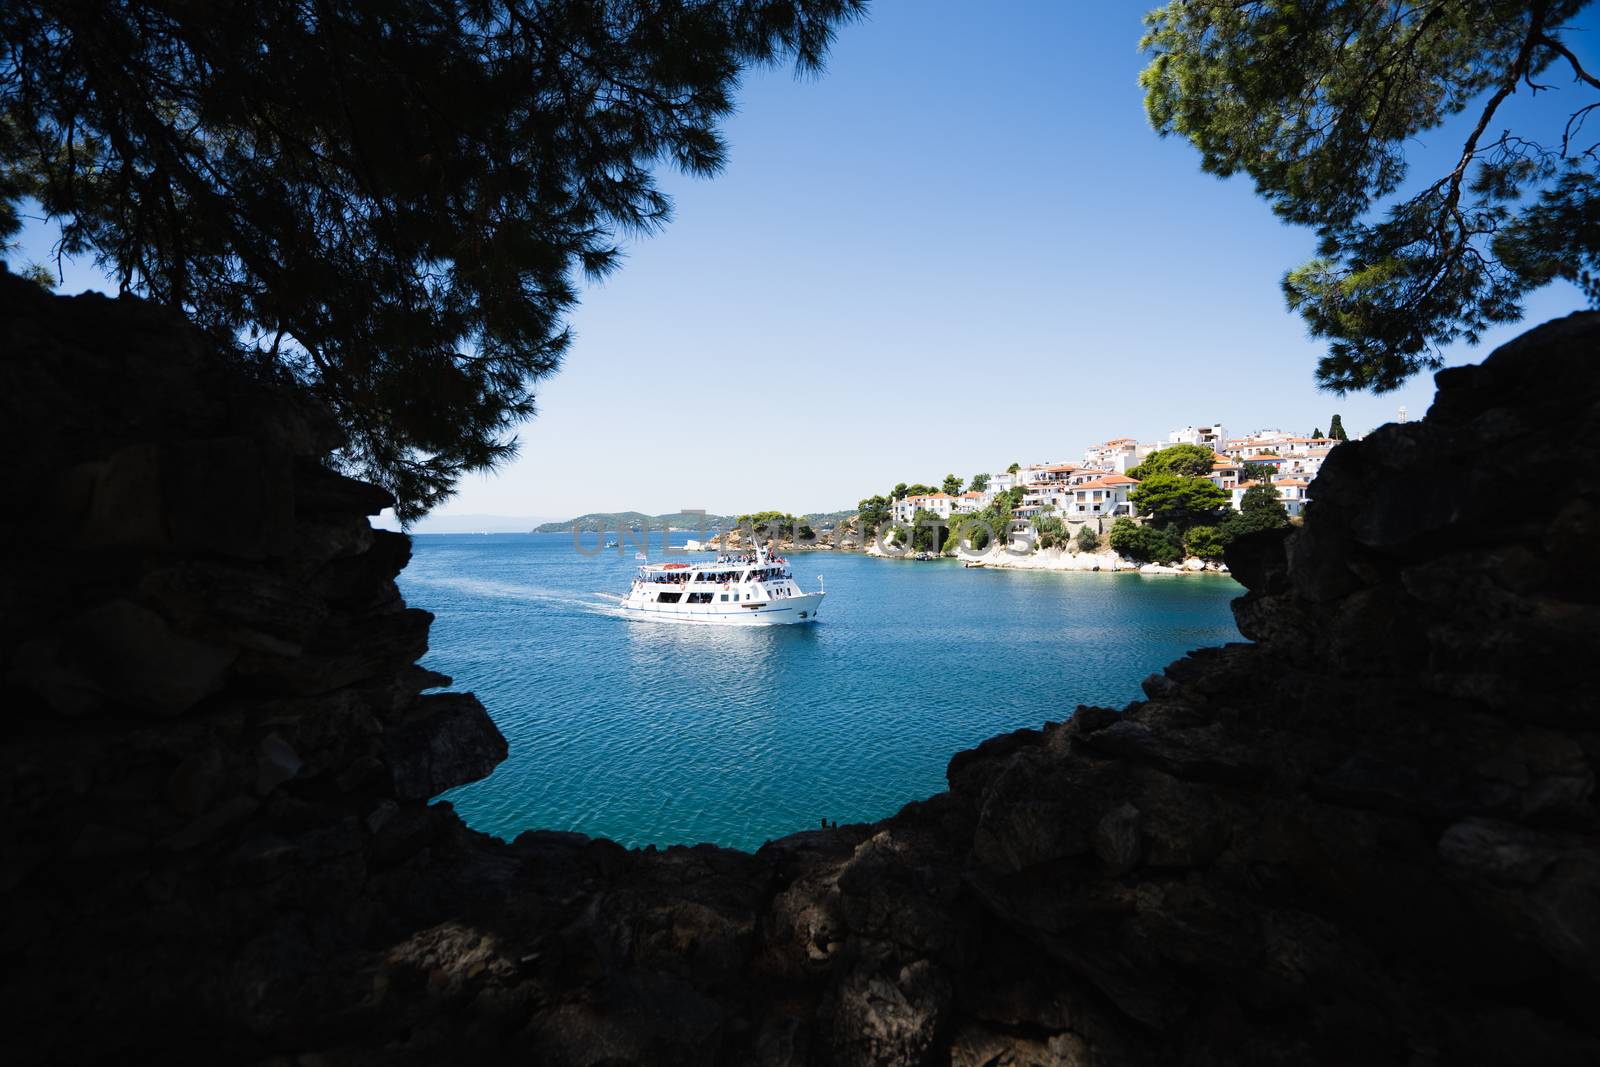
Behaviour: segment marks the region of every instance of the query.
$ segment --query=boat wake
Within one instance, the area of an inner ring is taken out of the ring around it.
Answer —
[[[603,613],[610,614],[605,605],[599,605],[581,595],[562,590],[554,590],[528,584],[477,578],[411,575],[407,584],[416,586],[437,588],[476,597],[510,600],[526,603],[532,602],[573,607],[589,610],[601,609]]]

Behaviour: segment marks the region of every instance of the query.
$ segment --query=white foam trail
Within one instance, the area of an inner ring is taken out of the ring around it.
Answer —
[[[559,604],[588,608],[593,606],[592,602],[569,592],[553,590],[527,584],[466,577],[411,575],[409,584],[425,587],[441,588],[480,597]]]

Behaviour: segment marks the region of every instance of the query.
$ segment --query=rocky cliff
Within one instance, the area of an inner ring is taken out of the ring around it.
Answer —
[[[1247,643],[1196,652],[1143,683],[1148,699],[1121,709],[1040,707],[1042,727],[996,738],[951,760],[948,790],[880,823],[794,835],[751,855],[710,847],[633,851],[572,835],[534,831],[507,845],[469,831],[434,794],[488,773],[506,747],[479,703],[418,666],[431,616],[402,602],[394,584],[409,543],[367,524],[386,496],[325,467],[332,430],[317,407],[138,301],[57,297],[0,276],[0,403],[12,477],[0,522],[0,657],[5,693],[0,942],[14,1062],[167,1059],[286,1064],[502,1061],[556,1064],[1115,1064],[1600,1062],[1600,861],[1594,790],[1600,711],[1587,667],[1600,644],[1600,315],[1575,316],[1536,329],[1475,367],[1444,372],[1428,418],[1337,449],[1318,481],[1305,527],[1241,543],[1229,561],[1250,592],[1235,605]]]

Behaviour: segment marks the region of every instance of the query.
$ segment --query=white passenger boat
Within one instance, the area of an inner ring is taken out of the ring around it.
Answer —
[[[610,597],[628,617],[660,621],[717,625],[762,626],[815,622],[825,591],[805,593],[795,581],[786,561],[758,545],[752,554],[720,556],[710,561],[652,564],[640,568],[626,597]]]

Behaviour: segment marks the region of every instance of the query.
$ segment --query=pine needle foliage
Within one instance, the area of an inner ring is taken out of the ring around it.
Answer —
[[[155,0],[11,0],[0,11],[0,239],[18,231],[18,205],[31,196],[62,225],[61,254],[92,254],[121,287],[180,310],[222,341],[242,344],[262,367],[297,379],[328,402],[344,430],[344,465],[394,491],[402,519],[415,519],[448,495],[463,472],[492,468],[514,453],[513,427],[535,412],[534,384],[557,368],[573,339],[565,323],[582,277],[601,277],[618,266],[622,236],[653,231],[670,219],[671,205],[652,174],[658,164],[709,176],[727,157],[717,123],[731,111],[740,73],[752,65],[791,60],[801,72],[816,72],[837,26],[864,11],[865,0],[278,0],[213,4]]]
[[[1588,0],[1174,0],[1149,14],[1143,46],[1152,58],[1141,76],[1148,116],[1159,133],[1183,135],[1199,150],[1205,170],[1223,176],[1244,172],[1281,219],[1316,229],[1318,254],[1283,278],[1286,300],[1329,345],[1316,370],[1319,382],[1333,391],[1394,389],[1415,373],[1442,365],[1442,347],[1461,338],[1474,343],[1488,326],[1520,318],[1524,294],[1556,278],[1570,280],[1600,307],[1600,80],[1573,48],[1584,46],[1570,24]],[[1407,175],[1406,143],[1459,116],[1465,131],[1449,170],[1417,180]],[[1517,92],[1546,101],[1552,131],[1507,128],[1502,105]]]

